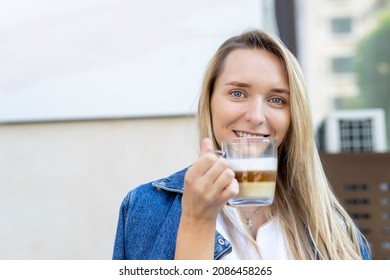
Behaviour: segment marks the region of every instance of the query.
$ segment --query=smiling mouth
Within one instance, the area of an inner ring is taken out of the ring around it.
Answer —
[[[240,131],[233,131],[237,137],[242,138],[254,137],[259,138],[266,138],[270,136],[266,134],[255,133],[252,133]]]

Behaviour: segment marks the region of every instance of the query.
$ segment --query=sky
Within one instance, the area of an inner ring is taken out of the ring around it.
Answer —
[[[193,0],[189,1],[173,0],[132,0],[63,0],[59,1],[39,0],[8,0],[0,2],[0,122],[50,121],[78,119],[145,117],[195,114],[202,78],[207,62],[222,42],[229,37],[252,27],[262,27],[264,20],[260,1],[246,0]]]

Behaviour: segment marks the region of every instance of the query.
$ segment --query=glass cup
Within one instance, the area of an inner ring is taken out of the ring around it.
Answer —
[[[229,204],[233,206],[266,206],[273,203],[276,183],[277,165],[277,145],[276,140],[272,139],[255,137],[250,137],[246,138],[238,138],[224,139],[222,142],[222,149],[231,169],[235,172],[235,177],[239,184],[239,194],[235,197],[229,200]]]

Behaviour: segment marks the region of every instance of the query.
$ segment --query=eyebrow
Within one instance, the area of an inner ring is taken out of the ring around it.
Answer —
[[[279,93],[291,94],[289,93],[291,92],[287,89],[280,88],[276,88],[271,91],[273,91]]]
[[[235,86],[246,88],[251,88],[252,86],[246,83],[244,83],[236,81],[231,81],[233,82],[226,83],[226,85],[230,85]]]
[[[231,81],[233,82],[226,83],[226,85],[239,86],[237,87],[248,88],[252,88],[252,85],[246,83],[235,81]],[[290,93],[289,89],[279,88],[275,88],[271,90],[278,93],[281,93],[290,94]]]

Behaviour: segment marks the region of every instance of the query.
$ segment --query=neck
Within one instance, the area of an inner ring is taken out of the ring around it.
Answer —
[[[259,228],[269,221],[272,216],[271,213],[271,207],[269,206],[262,206],[258,207],[256,206],[252,207],[237,207],[237,209],[240,213],[244,223],[244,225],[249,232],[253,239],[256,239],[257,232]]]

